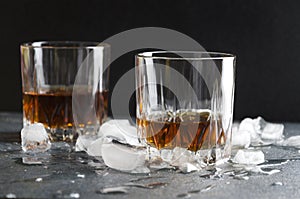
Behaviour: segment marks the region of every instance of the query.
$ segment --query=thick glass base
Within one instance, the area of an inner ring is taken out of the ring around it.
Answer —
[[[230,156],[226,153],[224,147],[215,148],[207,149],[202,149],[195,152],[187,149],[186,148],[176,147],[172,149],[161,149],[159,150],[153,147],[149,146],[147,148],[147,160],[150,164],[158,162],[163,162],[176,167],[181,167],[187,164],[190,164],[195,165],[199,168],[203,168],[209,165],[219,164],[217,163],[222,162],[223,162],[229,159]]]

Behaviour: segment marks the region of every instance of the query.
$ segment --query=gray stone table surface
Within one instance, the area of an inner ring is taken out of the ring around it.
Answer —
[[[130,174],[121,172],[108,168],[99,160],[89,156],[83,152],[74,152],[73,147],[65,143],[58,143],[54,144],[50,151],[38,157],[33,157],[23,153],[21,149],[19,135],[22,124],[22,118],[20,113],[0,113],[0,198],[10,197],[25,198],[232,198],[300,198],[300,154],[298,149],[290,148],[283,148],[272,146],[259,148],[265,152],[266,159],[270,162],[284,162],[287,164],[278,164],[272,167],[281,171],[271,175],[250,173],[248,180],[227,176],[216,178],[210,178],[200,173],[196,172],[187,174],[179,173],[174,170],[164,170],[156,171],[150,174]],[[300,124],[294,123],[285,123],[285,137],[300,134]],[[125,187],[127,193],[102,194],[98,192],[103,188],[108,187],[117,187],[119,186]],[[29,159],[38,158],[42,161],[42,164],[25,164]],[[139,186],[129,186],[128,183],[142,185],[152,185],[147,188]]]

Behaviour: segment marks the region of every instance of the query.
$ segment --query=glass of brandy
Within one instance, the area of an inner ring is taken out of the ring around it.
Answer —
[[[154,52],[146,52],[136,55],[136,83],[137,115],[137,127],[139,140],[149,147],[149,156],[151,159],[151,151],[172,151],[176,148],[183,148],[188,152],[195,155],[198,159],[204,160],[208,163],[223,159],[229,158],[231,151],[231,132],[233,116],[234,89],[235,79],[235,56],[230,54],[223,53],[203,52],[158,51]]]
[[[79,134],[87,134],[96,135],[100,126],[105,120],[107,116],[108,101],[109,65],[110,45],[96,42],[58,41],[42,41],[25,43],[20,46],[21,54],[22,85],[23,101],[23,125],[25,126],[34,123],[42,123],[48,131],[49,136],[52,141],[75,141]]]

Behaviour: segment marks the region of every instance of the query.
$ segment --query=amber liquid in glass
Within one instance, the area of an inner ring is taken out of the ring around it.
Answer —
[[[195,152],[201,149],[206,149],[213,148],[216,144],[221,145],[225,144],[225,134],[219,124],[217,128],[219,122],[215,123],[211,120],[211,116],[209,111],[201,112],[194,112],[188,111],[176,115],[172,117],[159,117],[155,116],[154,119],[145,120],[141,119],[137,119],[138,128],[140,133],[142,133],[142,137],[146,139],[147,144],[158,149],[172,149],[178,147],[186,148],[191,151]]]
[[[23,93],[23,105],[24,119],[26,124],[35,123],[43,123],[46,129],[50,131],[49,135],[52,141],[74,141],[74,136],[66,131],[74,131],[74,123],[72,109],[72,89],[67,90],[57,89],[48,89],[44,93],[26,92]],[[79,127],[85,128],[88,125],[97,123],[101,124],[105,120],[107,116],[108,98],[108,91],[106,90],[102,92],[97,92],[95,96],[95,108],[98,121],[94,121],[89,117],[90,113],[82,111],[80,114],[81,115]],[[82,94],[77,94],[78,101],[80,104],[80,99],[86,97],[87,92],[82,92]]]

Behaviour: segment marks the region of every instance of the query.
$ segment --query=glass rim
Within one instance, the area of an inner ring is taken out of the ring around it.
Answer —
[[[23,48],[28,48],[55,49],[80,49],[91,48],[104,47],[109,47],[111,46],[107,43],[91,41],[35,41],[31,42],[25,42],[19,45]]]
[[[170,60],[212,60],[219,59],[234,58],[235,60],[236,56],[234,55],[229,53],[217,52],[197,51],[148,51],[140,53],[139,53],[135,56],[138,58],[149,58],[153,59]],[[163,56],[163,55],[168,53],[173,53],[181,57]],[[154,55],[152,54],[163,54],[161,56]],[[189,55],[187,56],[181,56],[179,55]],[[200,57],[201,55],[205,55],[204,57]],[[194,55],[199,55],[199,57],[198,57]]]

